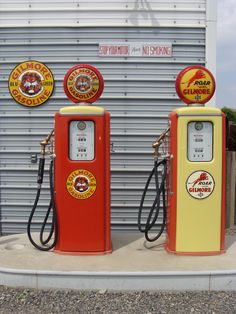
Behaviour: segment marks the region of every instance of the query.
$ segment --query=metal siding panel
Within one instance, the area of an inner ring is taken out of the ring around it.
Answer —
[[[70,105],[70,101],[65,96],[63,90],[63,77],[68,69],[78,63],[89,63],[98,67],[105,79],[105,87],[103,95],[97,104],[103,106],[111,112],[111,154],[112,176],[111,180],[112,200],[112,223],[113,229],[136,230],[137,213],[142,190],[148,174],[152,167],[152,151],[151,144],[167,125],[168,112],[181,105],[175,92],[174,84],[176,76],[181,69],[190,64],[205,64],[205,27],[172,27],[128,27],[107,28],[103,27],[88,27],[76,28],[70,27],[0,28],[1,51],[0,56],[0,137],[1,205],[2,233],[9,233],[25,232],[26,222],[35,197],[36,187],[37,165],[30,162],[31,154],[40,154],[39,142],[53,127],[53,114],[62,106]],[[47,64],[54,74],[56,87],[53,95],[49,101],[41,106],[32,109],[21,106],[13,101],[8,92],[8,76],[15,65],[28,59],[35,59]],[[173,46],[173,56],[169,58],[123,58],[103,58],[98,56],[98,45],[102,42],[122,42],[130,42],[171,42]],[[38,221],[47,207],[49,196],[48,171],[45,175],[45,183],[36,220]],[[18,9],[24,10],[24,6],[31,4],[36,6],[37,1],[17,1]],[[154,197],[153,185],[145,205],[145,212],[151,204]],[[188,1],[188,5],[194,9],[200,4],[204,10],[205,1]],[[173,5],[172,1],[161,2],[157,1],[159,5],[165,8]],[[52,3],[64,5],[62,1],[47,1],[47,9]],[[13,1],[8,1],[6,9],[15,9]],[[132,5],[133,1],[120,1],[115,5],[127,4]],[[184,6],[187,1],[174,1],[178,6]],[[69,1],[68,6],[78,2]],[[85,0],[82,5],[87,6]]]
[[[0,24],[7,27],[18,26],[26,26],[30,27],[35,26],[103,26],[163,26],[179,25],[184,26],[205,26],[205,16],[206,4],[205,0],[192,1],[194,0],[184,1],[177,0],[175,1],[145,1],[115,1],[83,0],[78,2],[74,1],[11,1],[12,0],[5,1],[1,0],[0,3],[4,5],[1,7]]]

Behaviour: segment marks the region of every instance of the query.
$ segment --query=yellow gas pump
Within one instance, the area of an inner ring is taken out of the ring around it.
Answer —
[[[213,96],[215,89],[215,80],[211,73],[205,68],[201,66],[191,66],[180,72],[176,81],[176,89],[180,98],[189,105],[171,112],[169,118],[169,150],[167,159],[168,169],[166,178],[163,178],[167,187],[167,200],[165,200],[165,193],[162,193],[165,220],[167,232],[166,250],[171,253],[191,255],[210,255],[224,253],[225,219],[225,194],[226,190],[225,173],[225,156],[226,150],[225,117],[220,109],[202,106]],[[159,212],[156,203],[151,210],[144,230],[147,235],[153,226],[153,212]],[[160,185],[157,185],[157,193],[160,205]]]

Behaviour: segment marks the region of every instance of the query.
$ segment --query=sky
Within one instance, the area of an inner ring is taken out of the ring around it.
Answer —
[[[218,5],[217,24],[217,47],[216,54],[217,52],[216,75],[216,105],[220,108],[224,107],[232,108],[236,109],[236,0],[216,0]]]

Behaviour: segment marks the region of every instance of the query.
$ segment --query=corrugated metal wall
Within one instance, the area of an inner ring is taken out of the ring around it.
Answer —
[[[78,63],[88,63],[99,68],[105,80],[105,91],[97,104],[103,106],[111,112],[111,136],[112,148],[111,157],[112,179],[111,185],[112,195],[112,225],[114,229],[137,229],[136,222],[139,202],[146,178],[152,166],[152,154],[151,143],[167,125],[168,112],[181,105],[175,92],[175,78],[179,71],[189,64],[205,64],[205,32],[206,0],[172,1],[123,0],[101,1],[92,0],[74,1],[40,1],[14,0],[4,1],[0,0],[0,149],[0,196],[2,233],[25,232],[27,219],[34,200],[36,188],[37,164],[31,163],[31,155],[40,153],[39,142],[53,127],[53,114],[61,107],[70,104],[63,91],[63,78],[68,69]],[[53,72],[55,80],[55,90],[50,100],[41,106],[34,108],[23,107],[13,100],[8,91],[8,78],[11,71],[17,64],[30,59],[45,63]],[[104,43],[138,42],[153,43],[157,42],[172,43],[173,57],[152,58],[138,57],[99,57],[98,44]],[[46,177],[39,209],[38,217],[42,217],[49,198],[48,189],[48,180]],[[150,203],[154,193],[153,189],[147,197]]]

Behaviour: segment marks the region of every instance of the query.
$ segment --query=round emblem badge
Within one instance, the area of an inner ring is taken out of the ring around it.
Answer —
[[[25,106],[32,107],[38,106],[44,103],[48,100],[52,93],[54,88],[54,79],[52,73],[47,66],[40,62],[36,61],[28,60],[30,61],[23,62],[19,64],[14,68],[10,74],[8,84],[10,93],[14,100],[18,103]]]
[[[95,193],[96,189],[96,179],[94,175],[90,172],[86,170],[82,169],[77,169],[79,170],[75,170],[69,174],[69,175],[66,182],[66,186],[67,190],[71,196],[77,199],[82,199],[80,200],[86,199],[90,197]]]
[[[64,79],[64,90],[66,94],[69,99],[76,103],[82,102],[91,103],[95,102],[101,95],[103,91],[104,85],[104,81],[102,76],[100,72],[96,68],[86,64],[79,64],[69,69]]]
[[[186,182],[186,188],[188,192],[193,198],[200,199],[204,199],[210,196],[214,190],[215,184],[214,180],[210,173],[206,171],[202,170],[198,170],[198,171],[193,172],[188,178]]]
[[[196,103],[204,104],[211,99],[214,94],[215,90],[215,80],[213,76],[209,70],[202,66],[198,65],[196,66],[190,66],[181,71],[178,75],[176,79],[176,91],[180,99],[187,104]]]

